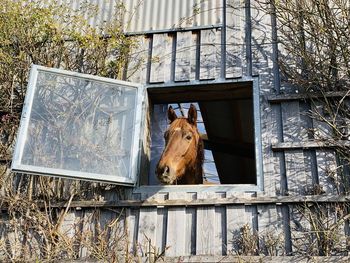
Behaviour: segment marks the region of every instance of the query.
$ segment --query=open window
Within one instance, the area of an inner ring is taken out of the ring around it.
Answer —
[[[199,115],[199,130],[202,134],[206,151],[205,180],[211,184],[250,186],[246,189],[262,189],[261,148],[259,110],[259,93],[256,79],[241,81],[202,83],[175,83],[171,86],[151,86],[145,87],[127,82],[33,65],[31,73],[12,165],[12,170],[20,172],[100,181],[126,185],[159,185],[155,175],[155,167],[163,150],[164,144],[163,134],[168,125],[166,113],[169,104],[183,105],[186,109],[186,103],[196,103]],[[144,158],[149,150],[143,148],[148,146],[141,134],[146,134],[144,129],[148,125],[142,125],[146,115],[144,103],[148,97],[147,110],[151,117],[150,131],[151,135],[151,152],[149,165],[149,169],[145,172]]]
[[[69,177],[130,185],[134,185],[137,178],[142,106],[143,88],[139,85],[134,85],[126,82],[56,69],[51,69],[34,65],[32,68],[16,146],[12,166],[14,171],[45,175]]]
[[[239,82],[209,83],[194,85],[177,83],[172,86],[152,86],[147,89],[151,114],[151,160],[148,180],[140,180],[145,185],[159,185],[155,172],[155,168],[164,147],[163,134],[169,125],[167,121],[167,109],[169,105],[176,109],[182,108],[177,113],[185,112],[191,103],[195,103],[198,111],[198,128],[204,142],[205,153],[204,168],[204,180],[205,184],[226,185],[236,185],[245,186],[250,189],[261,189],[262,183],[261,154],[259,103],[257,80]]]

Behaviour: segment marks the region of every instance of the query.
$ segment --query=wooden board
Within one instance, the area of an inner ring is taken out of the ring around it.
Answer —
[[[196,61],[197,35],[192,33],[190,30],[186,32],[178,32],[176,38],[176,49],[175,72],[175,76],[174,81],[187,81],[195,79]]]
[[[221,45],[221,36],[220,32],[215,29],[210,30],[202,30],[200,40],[200,80],[204,80],[215,79],[219,77],[220,75]]]
[[[318,171],[319,184],[323,191],[327,194],[337,194],[337,182],[342,180],[338,176],[336,155],[334,151],[327,149],[320,149],[316,151],[316,156]],[[324,122],[313,118],[314,137],[322,141],[331,138],[333,132],[331,127]],[[325,116],[323,108],[325,106],[321,103],[317,103],[314,105],[312,105],[312,111],[320,114],[321,116]]]
[[[246,30],[251,30],[251,43],[252,75],[256,75],[260,74],[265,80],[261,80],[263,84],[262,88],[270,88],[269,83],[271,83],[270,79],[268,83],[266,80],[272,75],[267,74],[268,70],[272,68],[272,56],[271,56],[273,52],[272,47],[272,35],[271,16],[262,10],[259,1],[253,0],[250,1],[251,7],[251,15],[250,19],[251,23],[251,28],[248,27]],[[249,54],[246,55],[249,57]],[[246,33],[249,34],[249,32]]]
[[[252,219],[252,215],[249,207],[247,212],[246,210],[246,206],[242,205],[226,205],[226,236],[227,252],[226,250],[227,255],[235,255],[238,253],[242,252],[241,241],[241,236],[243,226],[248,226],[252,230],[254,229]],[[228,192],[226,197],[234,197],[238,195],[238,193]],[[250,196],[252,195],[247,193],[243,196]]]
[[[166,256],[186,255],[186,252],[186,212],[185,207],[176,207],[168,209],[167,234],[166,247],[168,247],[165,253]],[[169,200],[183,198],[184,194],[182,193],[169,193]]]
[[[274,107],[268,102],[266,97],[279,91],[279,73],[276,58],[277,49],[273,44],[273,30],[275,30],[272,25],[271,16],[265,12],[261,10],[259,1],[250,1],[251,10],[245,8],[245,38],[247,43],[245,56],[247,57],[246,66],[244,70],[244,74],[259,75],[260,114],[261,124],[262,147],[264,182],[264,193],[270,196],[284,194],[285,190],[284,155],[271,152],[271,144],[275,143],[282,140],[282,125],[280,121],[281,111],[280,107]]]
[[[138,241],[137,239],[138,251],[139,255],[141,255],[147,257],[152,257],[153,255],[153,248],[155,247],[156,243],[156,235],[157,213],[157,209],[155,208],[141,208],[140,211],[138,227]]]
[[[85,258],[83,257],[87,257],[92,253],[89,249],[89,238],[94,235],[94,228],[92,223],[93,219],[92,220],[93,216],[94,213],[92,209],[88,209],[83,212],[81,220],[81,224],[82,226],[80,230],[81,232],[81,238],[79,256],[80,257]]]
[[[196,226],[197,224],[196,239],[196,255],[214,255],[216,246],[215,241],[217,241],[215,238],[215,233],[216,229],[215,228],[216,224],[215,219],[216,214],[215,213],[215,206],[210,206],[206,207],[197,207],[197,219]],[[215,193],[205,192],[198,192],[198,199],[203,199],[207,198],[214,197]]]
[[[147,79],[146,78],[147,76],[148,58],[150,50],[149,51],[150,45],[150,38],[143,36],[137,36],[139,37],[134,37],[135,39],[136,44],[135,48],[131,51],[131,55],[128,60],[128,63],[126,76],[126,80],[137,83],[146,83]]]
[[[316,150],[316,155],[318,171],[319,183],[322,190],[325,194],[331,195],[338,194],[341,186],[342,188],[341,181],[341,177],[338,176],[336,155],[334,151],[325,149],[320,150]],[[340,185],[337,185],[339,181]]]
[[[257,209],[258,209],[258,218],[259,240],[259,248],[260,254],[272,256],[277,256],[285,254],[285,235],[283,225],[283,220],[281,210],[277,206],[273,205],[263,206],[259,205]]]
[[[268,104],[264,98],[262,98],[262,104],[261,106],[264,110],[261,111],[261,132],[262,142],[263,170],[264,190],[264,194],[271,196],[282,195],[285,191],[285,176],[283,172],[282,168],[284,164],[284,157],[283,153],[277,153],[277,154],[273,152],[271,146],[277,142],[282,139],[282,128],[282,124],[278,121],[281,113],[280,107],[273,106]]]
[[[214,255],[226,255],[227,251],[226,252],[227,247],[226,240],[227,240],[226,225],[226,207],[224,206],[216,206],[214,210],[215,214],[215,218],[214,237]],[[216,198],[224,198],[226,197],[226,193],[224,192],[216,192],[215,195]]]
[[[295,150],[286,152],[285,151],[286,172],[288,187],[288,191],[289,195],[305,195],[308,189],[312,184],[312,178],[305,173],[304,159],[304,155],[302,150]],[[284,142],[296,142],[301,141],[306,132],[301,126],[299,104],[299,102],[286,102],[282,104],[283,135]]]
[[[127,239],[128,240],[127,249],[132,255],[136,255],[138,251],[137,250],[137,244],[138,236],[137,238],[138,231],[139,211],[140,210],[136,209],[128,208],[130,209],[126,209],[126,224],[125,224]]]
[[[227,15],[226,40],[226,78],[237,78],[242,77],[243,69],[246,65],[245,46],[245,16],[244,1],[240,0],[228,0],[227,3],[227,7],[226,11]]]
[[[154,34],[153,37],[152,53],[150,73],[150,83],[156,83],[169,82],[171,79],[171,69],[172,71],[171,63],[173,56],[173,52],[174,52],[172,47],[173,43],[173,35],[166,34]]]
[[[196,208],[192,207],[187,207],[186,210],[186,218],[185,243],[185,255],[195,255],[196,253],[196,216],[197,216],[196,212]],[[197,193],[193,193],[189,192],[188,194],[187,192],[187,200],[195,200],[197,197]]]

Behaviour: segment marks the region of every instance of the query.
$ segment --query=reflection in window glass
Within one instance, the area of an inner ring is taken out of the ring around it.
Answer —
[[[42,167],[97,174],[130,177],[132,144],[133,144],[137,89],[133,87],[121,86],[117,84],[48,72],[39,71],[34,94],[27,132],[22,155],[21,164]]]

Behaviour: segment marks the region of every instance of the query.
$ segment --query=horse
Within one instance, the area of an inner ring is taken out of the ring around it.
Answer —
[[[167,113],[170,125],[164,134],[165,143],[165,147],[156,168],[157,177],[162,184],[172,185],[201,184],[203,183],[203,168],[204,152],[203,141],[201,138],[197,128],[197,111],[195,106],[191,103],[188,113],[188,117],[177,117],[177,116],[172,106],[169,106]]]

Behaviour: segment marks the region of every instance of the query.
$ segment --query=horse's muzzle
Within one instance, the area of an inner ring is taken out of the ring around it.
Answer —
[[[157,166],[156,172],[159,180],[162,184],[174,184],[174,183],[176,180],[176,176],[172,173],[171,172],[171,168],[170,170],[169,166],[161,167]]]

